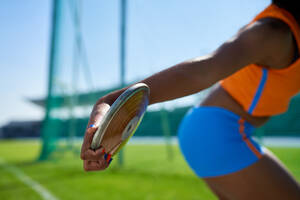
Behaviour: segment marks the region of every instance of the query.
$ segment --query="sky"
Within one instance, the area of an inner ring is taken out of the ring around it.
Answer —
[[[138,80],[187,59],[209,53],[235,34],[239,28],[247,23],[259,12],[269,4],[270,0],[213,0],[209,1],[199,0],[128,0],[127,41],[126,77],[127,82]],[[14,0],[2,0],[0,8],[0,92],[0,126],[14,120],[32,120],[43,119],[43,110],[27,101],[28,98],[43,98],[47,93],[48,70],[50,41],[52,5],[52,0],[28,0],[24,1]],[[90,69],[92,73],[90,78],[97,89],[106,88],[119,83],[119,0],[108,1],[102,0],[82,0],[82,32],[87,52]],[[58,47],[61,70],[60,74],[68,74],[65,66],[71,63],[73,54],[72,47],[72,25],[70,19],[70,10],[66,4],[61,17],[60,45]],[[84,77],[80,77],[79,86],[86,90],[90,86],[84,83]],[[70,84],[66,77],[65,84]]]

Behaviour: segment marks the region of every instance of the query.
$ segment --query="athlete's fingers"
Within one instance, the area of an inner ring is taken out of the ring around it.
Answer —
[[[87,150],[82,152],[81,155],[81,159],[83,160],[94,161],[103,160],[104,158],[104,156],[105,152],[103,148],[99,148],[101,149],[97,149],[96,151],[91,149],[87,149]]]
[[[84,163],[84,170],[87,171],[95,171],[102,170],[106,169],[109,165],[105,160],[99,161],[89,161],[85,160]]]
[[[88,124],[88,127],[92,125],[98,126],[100,122],[104,116],[108,111],[110,107],[108,104],[104,103],[96,103],[93,108],[92,112],[91,112]]]
[[[93,171],[100,170],[100,166],[98,162],[99,161],[92,161],[84,160],[84,165],[83,167],[85,171]]]
[[[81,149],[81,158],[83,159],[85,152],[90,149],[91,144],[94,134],[97,129],[96,127],[91,127],[86,130],[83,142]]]
[[[85,151],[90,148],[93,136],[99,125],[99,124],[103,117],[109,109],[110,107],[109,105],[105,103],[101,103],[99,104],[97,103],[94,107],[89,119],[88,126],[86,130],[82,147],[82,151]]]
[[[93,138],[94,135],[99,125],[105,114],[106,114],[110,107],[108,104],[104,103],[97,103],[94,107],[89,120],[88,126],[86,130],[81,150],[81,152],[80,156],[83,161],[84,159],[84,169],[87,171],[101,170],[107,168],[109,164],[104,158],[103,155],[105,153],[103,149],[101,148],[96,150],[96,151],[91,149],[91,145]]]

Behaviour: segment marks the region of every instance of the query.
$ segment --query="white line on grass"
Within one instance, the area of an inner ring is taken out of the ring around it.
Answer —
[[[37,182],[33,180],[16,167],[12,165],[9,164],[2,159],[0,157],[0,166],[3,166],[3,168],[15,175],[15,176],[25,184],[27,185],[36,192],[45,200],[57,200],[59,199],[54,196],[45,188]]]

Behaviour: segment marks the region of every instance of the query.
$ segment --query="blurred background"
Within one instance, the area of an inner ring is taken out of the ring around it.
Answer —
[[[183,160],[177,145],[177,129],[180,121],[189,108],[200,103],[209,90],[176,100],[150,106],[137,132],[125,149],[108,170],[102,172],[84,173],[79,155],[82,138],[92,106],[98,98],[116,89],[135,82],[184,60],[208,54],[231,37],[243,26],[270,3],[270,0],[230,0],[226,1],[172,0],[159,1],[155,0],[58,0],[28,1],[2,0],[0,8],[0,92],[2,96],[0,103],[0,199],[91,199],[95,198],[120,199],[217,199],[192,172]],[[264,126],[255,131],[256,140],[270,148],[288,167],[300,181],[300,95],[293,98],[287,113],[274,117]]]

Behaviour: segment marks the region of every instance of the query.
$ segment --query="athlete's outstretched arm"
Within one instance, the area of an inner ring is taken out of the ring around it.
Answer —
[[[275,27],[269,22],[262,22],[258,21],[242,30],[235,36],[223,44],[214,52],[208,55],[185,61],[155,74],[141,81],[150,87],[150,104],[161,102],[178,98],[199,92],[200,91],[209,87],[220,80],[230,75],[248,65],[254,63],[263,65],[269,62],[266,60],[271,57],[275,57],[282,54],[282,48],[285,44],[284,38],[288,35],[282,31],[278,31],[281,27]],[[125,89],[114,92],[103,98],[110,104],[125,90]],[[286,38],[287,41],[291,38]]]
[[[200,91],[209,87],[218,81],[232,74],[243,67],[252,63],[264,63],[264,59],[276,53],[280,42],[282,40],[280,31],[277,31],[275,35],[273,32],[274,27],[270,26],[266,26],[263,22],[257,22],[242,30],[234,37],[222,45],[214,52],[206,56],[200,57],[183,62],[169,68],[153,75],[139,82],[146,83],[150,88],[150,104],[161,102],[178,98],[199,92]],[[98,125],[102,117],[107,111],[109,107],[126,88],[113,92],[99,99],[95,105],[91,114],[88,126],[92,124]],[[92,136],[96,129],[97,128],[88,128],[82,148],[81,158],[86,161],[84,166],[86,170],[96,170],[103,169],[102,165],[97,165],[89,166],[87,160],[100,160],[99,152],[92,152],[89,149]]]

